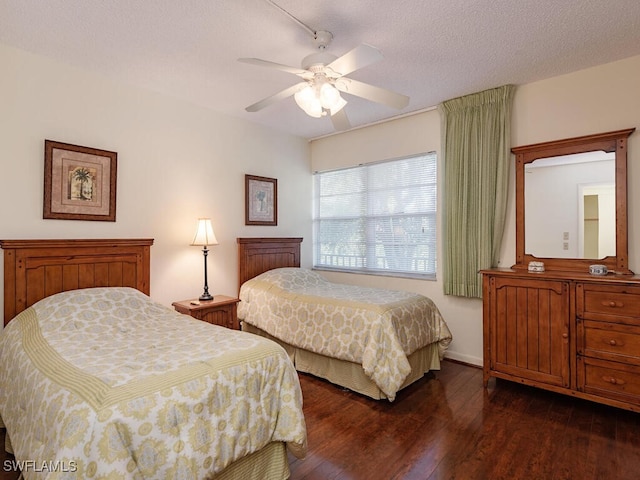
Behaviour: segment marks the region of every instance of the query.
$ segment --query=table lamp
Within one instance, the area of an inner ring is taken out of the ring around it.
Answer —
[[[213,300],[214,297],[208,292],[207,267],[208,245],[218,245],[218,242],[215,236],[210,218],[199,218],[198,221],[196,234],[191,244],[193,246],[203,246],[204,266],[204,292],[199,298],[200,301],[208,301]]]

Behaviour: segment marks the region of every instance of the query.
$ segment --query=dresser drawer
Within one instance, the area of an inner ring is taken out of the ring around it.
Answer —
[[[621,363],[601,360],[578,356],[579,382],[578,388],[583,392],[606,397],[613,399],[640,405],[640,367]]]
[[[579,354],[591,357],[606,359],[640,366],[640,327],[637,326],[595,321],[585,320],[579,328],[577,349]]]
[[[619,321],[626,323],[640,325],[640,287],[579,284],[577,287],[577,312],[580,317],[585,318]]]

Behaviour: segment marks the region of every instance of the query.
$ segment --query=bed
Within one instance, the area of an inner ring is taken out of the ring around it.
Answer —
[[[285,348],[298,371],[312,374],[372,398],[393,401],[399,391],[421,378],[429,371],[440,369],[440,363],[452,339],[451,333],[434,302],[426,296],[407,292],[361,287],[330,282],[313,270],[300,268],[300,238],[264,238],[238,238],[239,268],[239,299],[238,314],[243,330],[275,340]]]
[[[286,352],[274,342],[193,319],[149,299],[149,254],[152,240],[16,240],[0,242],[4,252],[5,327],[0,336],[0,416],[7,429],[8,449],[22,465],[23,478],[147,478],[284,479],[289,477],[287,450],[300,458],[306,453],[306,430],[302,409],[302,398],[297,375]]]

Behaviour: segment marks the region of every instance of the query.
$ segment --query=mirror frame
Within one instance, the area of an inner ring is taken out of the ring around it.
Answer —
[[[572,271],[588,273],[590,264],[605,264],[609,271],[625,275],[634,274],[628,268],[628,228],[627,205],[627,139],[635,130],[635,128],[627,129],[523,146],[511,148],[511,152],[516,155],[516,264],[511,267],[517,270],[527,270],[530,261],[544,261],[545,270],[554,271]],[[525,171],[525,165],[539,159],[599,150],[615,153],[616,207],[616,255],[598,259],[560,258],[542,258],[526,253],[525,236]]]

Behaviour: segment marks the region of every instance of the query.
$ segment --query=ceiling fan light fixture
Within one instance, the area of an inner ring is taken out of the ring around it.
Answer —
[[[295,93],[294,98],[299,107],[309,115],[315,118],[319,118],[324,115],[323,109],[314,89],[311,85],[308,85]]]
[[[320,101],[323,108],[329,110],[332,115],[338,111],[346,105],[346,101],[341,97],[340,93],[334,86],[329,83],[323,83],[320,88],[319,93]]]
[[[343,93],[398,109],[404,109],[410,101],[408,96],[346,77],[351,73],[383,59],[382,53],[377,48],[363,43],[339,57],[325,51],[334,36],[330,32],[322,30],[315,31],[285,12],[289,16],[304,27],[313,36],[316,48],[315,52],[302,58],[302,69],[255,58],[239,58],[241,62],[275,69],[290,73],[300,77],[302,81],[244,108],[249,112],[255,112],[290,96],[295,96],[296,103],[307,115],[317,118],[329,115],[336,130],[346,130],[351,128],[344,108],[347,102],[340,94]]]
[[[309,84],[294,94],[294,98],[298,106],[310,116],[317,118],[324,116],[328,112],[333,115],[342,109],[348,103],[341,96],[339,91],[332,85],[325,81],[313,84]]]

